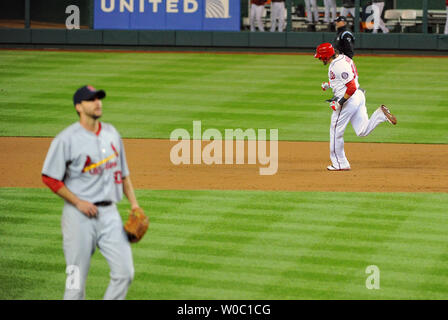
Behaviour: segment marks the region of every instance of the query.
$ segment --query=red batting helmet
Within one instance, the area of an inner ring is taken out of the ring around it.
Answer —
[[[324,44],[320,44],[316,49],[316,52],[314,56],[314,57],[319,59],[322,58],[325,60],[326,60],[332,57],[335,53],[335,51],[331,43],[322,43]]]

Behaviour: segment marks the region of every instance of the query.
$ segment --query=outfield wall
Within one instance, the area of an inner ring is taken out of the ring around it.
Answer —
[[[334,38],[334,33],[322,32],[299,32],[271,33],[233,32],[177,31],[94,30],[36,29],[0,29],[0,45],[6,46],[17,45],[48,45],[57,46],[88,45],[97,47],[118,46],[130,46],[199,47],[266,48],[305,49],[314,48],[322,42],[332,42]],[[358,33],[356,37],[356,49],[411,50],[448,51],[448,36],[435,34],[380,34]]]

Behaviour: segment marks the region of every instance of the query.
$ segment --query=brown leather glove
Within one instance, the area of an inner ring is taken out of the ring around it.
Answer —
[[[144,211],[140,208],[135,208],[130,214],[128,219],[124,226],[124,228],[128,236],[129,242],[135,243],[141,240],[145,234],[147,230],[149,225],[149,221],[148,217],[144,213]]]

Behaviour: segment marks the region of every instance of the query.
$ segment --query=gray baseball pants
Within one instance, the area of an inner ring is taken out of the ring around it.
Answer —
[[[129,286],[133,280],[134,272],[132,254],[130,245],[123,227],[122,221],[115,204],[104,207],[98,207],[99,212],[96,218],[90,218],[86,216],[69,203],[65,203],[63,210],[62,221],[63,247],[67,267],[66,271],[67,275],[64,300],[85,299],[85,287],[91,258],[97,247],[108,262],[110,269],[110,282],[104,296],[104,300],[121,299],[125,299]]]

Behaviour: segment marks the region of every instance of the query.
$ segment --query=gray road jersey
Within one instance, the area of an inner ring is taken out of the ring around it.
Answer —
[[[90,202],[107,201],[119,202],[123,197],[122,178],[129,175],[122,139],[117,131],[111,124],[101,123],[101,129],[99,135],[84,129],[78,121],[58,134],[52,142],[43,166],[42,173],[52,178],[63,181],[66,187],[79,198]]]

